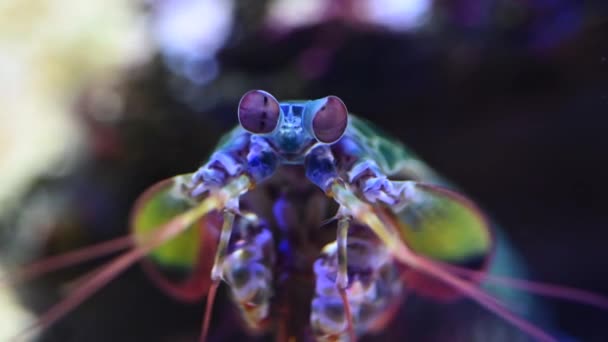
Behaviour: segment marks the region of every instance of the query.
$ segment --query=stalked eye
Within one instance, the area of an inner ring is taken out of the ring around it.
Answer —
[[[323,143],[332,143],[340,139],[346,130],[348,119],[348,113],[345,105],[337,96],[328,96],[325,104],[315,113],[312,124],[313,131],[316,138]]]
[[[242,127],[248,131],[255,134],[264,134],[272,132],[278,124],[280,111],[278,102],[273,96],[266,92],[261,90],[252,90],[244,94],[239,103],[238,114],[239,121]]]

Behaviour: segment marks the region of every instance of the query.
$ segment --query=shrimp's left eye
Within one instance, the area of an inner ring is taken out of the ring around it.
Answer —
[[[272,132],[278,124],[280,111],[279,106],[279,102],[270,94],[261,90],[251,90],[243,95],[240,101],[238,109],[238,116],[241,126],[248,131],[255,134],[266,134]]]
[[[315,114],[312,123],[312,129],[317,140],[324,143],[333,143],[340,139],[344,133],[346,129],[348,121],[348,112],[344,103],[337,96],[328,96],[326,102]]]

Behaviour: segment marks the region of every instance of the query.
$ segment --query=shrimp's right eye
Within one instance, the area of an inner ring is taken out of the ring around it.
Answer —
[[[246,130],[255,134],[264,134],[271,133],[277,126],[279,120],[280,112],[279,102],[269,93],[261,90],[251,90],[243,95],[240,101],[238,109],[238,116],[241,126]]]

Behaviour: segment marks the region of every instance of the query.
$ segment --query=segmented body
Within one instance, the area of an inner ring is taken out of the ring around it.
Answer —
[[[319,340],[348,340],[349,315],[357,335],[381,329],[390,321],[387,317],[396,310],[404,293],[403,272],[388,246],[361,223],[355,221],[344,237],[347,269],[342,276],[348,279],[343,285],[350,309],[347,313],[340,291],[339,243],[336,239],[335,224],[323,226],[323,222],[344,208],[327,197],[333,182],[340,180],[352,184],[363,201],[392,211],[404,210],[406,220],[413,220],[417,210],[426,215],[420,207],[407,206],[402,198],[410,185],[406,180],[420,180],[436,183],[441,182],[440,178],[403,145],[385,135],[370,124],[352,115],[343,114],[347,123],[333,142],[323,142],[316,138],[312,122],[315,112],[329,107],[329,111],[346,110],[341,102],[326,98],[313,101],[290,101],[278,103],[281,114],[274,130],[261,134],[255,134],[239,126],[222,138],[210,160],[192,176],[192,182],[188,187],[189,195],[196,198],[242,174],[250,175],[257,187],[239,198],[233,209],[247,213],[255,219],[249,224],[238,218],[236,223],[241,226],[227,243],[227,254],[223,259],[221,276],[231,288],[232,296],[250,330],[259,331],[271,326],[295,336],[314,336]],[[479,248],[469,243],[443,255],[451,248],[435,251],[434,243],[459,244],[462,237],[451,233],[441,238],[443,231],[430,232],[436,241],[428,242],[429,233],[422,229],[422,237],[412,237],[413,249],[452,262],[470,262],[478,259],[482,261],[490,254],[490,236],[477,230],[463,238],[470,239],[473,234]],[[255,96],[269,96],[263,92]],[[165,257],[164,264],[172,262]],[[414,224],[408,230],[416,229]]]

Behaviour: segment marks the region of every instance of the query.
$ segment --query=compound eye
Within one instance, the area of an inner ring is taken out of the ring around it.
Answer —
[[[238,109],[238,116],[241,126],[246,130],[255,134],[264,134],[272,132],[278,124],[280,111],[278,102],[273,96],[266,92],[261,90],[251,90],[243,95],[240,101]]]
[[[328,96],[326,102],[315,114],[312,123],[312,129],[317,140],[324,143],[333,143],[340,139],[346,130],[348,119],[348,113],[345,105],[337,96]]]

